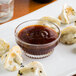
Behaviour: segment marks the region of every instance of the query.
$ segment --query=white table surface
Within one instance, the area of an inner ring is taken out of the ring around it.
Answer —
[[[76,71],[76,44],[68,46],[66,45],[59,44],[55,49],[52,55],[44,59],[37,59],[39,60],[35,59],[31,59],[25,56],[25,57],[24,61],[26,65],[28,62],[35,61],[40,61],[43,65],[47,74],[47,76],[69,76],[67,75],[72,76],[70,75],[69,74]],[[14,31],[17,25],[21,23],[22,22],[26,21],[27,20],[34,19],[38,19],[44,16],[51,16],[58,17],[58,16],[60,13],[62,9],[62,6],[65,4],[71,5],[72,7],[76,9],[76,0],[59,0],[42,8],[29,14],[15,20],[8,22],[4,24],[3,23],[1,27],[0,25],[0,38],[2,38],[8,42],[9,42],[11,47],[15,45],[16,45],[14,35]],[[15,72],[9,72],[3,69],[2,63],[0,61],[0,76],[17,76],[17,71]]]

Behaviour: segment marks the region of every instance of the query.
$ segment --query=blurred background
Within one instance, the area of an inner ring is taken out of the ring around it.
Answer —
[[[17,18],[25,15],[38,9],[50,3],[38,3],[33,0],[15,0],[14,3],[15,3],[14,10],[15,10],[14,14],[13,19],[16,19]],[[50,1],[53,2],[57,0],[52,0],[54,1]]]
[[[48,5],[48,4],[53,2],[57,0],[0,0],[0,22],[1,24],[10,20],[13,20],[23,16],[32,12],[44,6]]]

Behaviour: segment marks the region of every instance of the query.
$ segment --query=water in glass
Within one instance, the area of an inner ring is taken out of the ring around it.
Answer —
[[[7,21],[12,18],[13,14],[14,2],[14,0],[0,0],[0,23]]]

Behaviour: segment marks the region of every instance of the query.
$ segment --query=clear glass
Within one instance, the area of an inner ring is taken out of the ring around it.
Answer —
[[[13,12],[14,4],[14,0],[0,0],[0,23],[6,22],[6,21],[10,20],[13,16]]]
[[[15,30],[15,38],[18,45],[22,48],[26,55],[27,56],[31,58],[37,58],[35,59],[43,58],[48,56],[52,53],[54,49],[57,45],[59,41],[60,35],[61,35],[59,27],[55,24],[45,21],[41,20],[28,20],[30,21],[26,21],[17,26]],[[58,38],[55,40],[46,44],[32,44],[22,41],[18,36],[18,32],[19,34],[20,30],[28,26],[33,25],[39,25],[39,24],[44,26],[44,25],[49,27],[55,30],[58,34]]]

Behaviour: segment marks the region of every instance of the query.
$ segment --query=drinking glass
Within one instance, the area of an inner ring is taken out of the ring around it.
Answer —
[[[0,0],[0,23],[2,23],[9,20],[13,17],[13,12],[14,4],[14,0]]]

